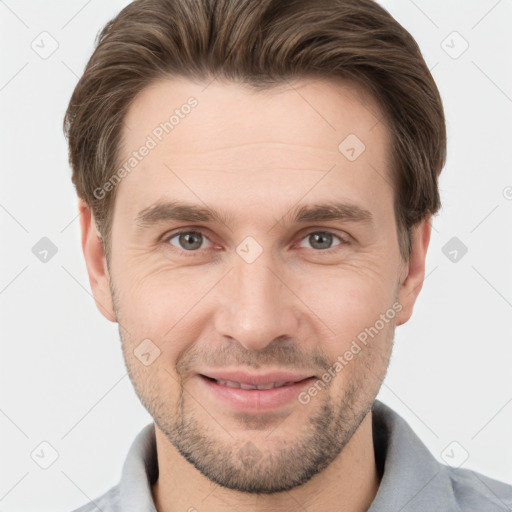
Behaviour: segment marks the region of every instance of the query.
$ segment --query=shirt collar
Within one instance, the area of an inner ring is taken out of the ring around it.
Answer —
[[[131,446],[123,467],[121,480],[119,484],[120,510],[132,510],[140,512],[157,512],[153,499],[151,486],[158,479],[158,466],[155,431],[154,423],[150,423],[144,427],[136,437]]]
[[[439,463],[420,439],[402,417],[388,406],[376,399],[372,408],[372,427],[375,453],[377,465],[383,472],[378,491],[370,507],[367,512],[400,512],[418,511],[459,512],[460,509],[456,502],[450,479],[446,472],[446,467]]]

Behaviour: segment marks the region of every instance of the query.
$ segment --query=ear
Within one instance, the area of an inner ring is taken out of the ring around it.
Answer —
[[[110,276],[108,270],[102,241],[98,231],[89,205],[80,198],[78,206],[80,213],[81,236],[82,248],[85,259],[90,284],[96,305],[102,314],[110,321],[116,322],[116,317],[109,285],[110,281]]]
[[[427,249],[430,241],[431,229],[431,215],[411,229],[411,238],[412,248],[409,260],[408,262],[402,262],[403,267],[401,272],[398,299],[403,309],[398,313],[396,325],[398,326],[407,322],[410,318],[412,314],[415,302],[422,288],[425,275],[425,265]]]

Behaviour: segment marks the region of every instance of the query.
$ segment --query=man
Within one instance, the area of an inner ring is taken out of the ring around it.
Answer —
[[[512,508],[512,487],[469,470],[440,465],[400,416],[376,399],[390,359],[395,327],[409,321],[424,278],[431,219],[441,205],[436,181],[445,161],[446,139],[443,109],[438,90],[414,40],[385,10],[371,0],[260,0],[137,0],[125,8],[100,34],[97,46],[71,98],[65,120],[74,182],[80,199],[82,245],[96,305],[107,319],[118,323],[126,366],[138,397],[155,420],[138,435],[126,459],[120,484],[79,511],[324,511],[503,511]]]

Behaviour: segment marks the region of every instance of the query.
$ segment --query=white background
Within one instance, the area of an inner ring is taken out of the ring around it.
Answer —
[[[96,34],[128,1],[31,1],[0,0],[1,64],[0,68],[1,156],[0,220],[2,233],[0,276],[1,351],[0,442],[0,511],[68,511],[103,493],[118,482],[126,453],[137,432],[152,420],[135,395],[124,366],[116,324],[107,322],[93,303],[81,250],[77,205],[61,122],[72,91],[92,51]],[[403,416],[439,461],[445,448],[455,440],[456,457],[469,456],[462,466],[512,484],[512,269],[512,2],[508,0],[428,0],[387,0],[381,3],[415,36],[442,94],[448,126],[449,156],[440,181],[443,208],[434,221],[425,282],[411,320],[397,330],[392,361],[379,398]],[[48,469],[41,469],[29,455],[44,441],[50,443],[60,456]],[[44,30],[60,45],[51,56],[43,60],[30,46]],[[31,248],[44,236],[57,246],[58,253],[45,264],[35,257]],[[468,252],[454,264],[442,253],[443,246],[455,235],[468,247]],[[458,59],[451,58],[464,42],[451,32],[457,31],[470,45]]]

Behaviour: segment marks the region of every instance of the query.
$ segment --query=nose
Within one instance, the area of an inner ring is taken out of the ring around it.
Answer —
[[[255,262],[249,263],[238,257],[234,258],[234,267],[222,282],[216,316],[216,329],[220,335],[234,339],[247,349],[257,351],[263,349],[277,338],[283,336],[296,338],[299,321],[296,307],[299,302],[287,283],[281,266],[273,263],[271,256],[267,257],[264,251]]]

